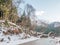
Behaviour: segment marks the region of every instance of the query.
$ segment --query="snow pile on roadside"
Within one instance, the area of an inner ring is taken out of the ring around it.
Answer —
[[[7,27],[2,23],[0,27],[0,45],[16,45],[21,44],[32,41],[39,39],[38,38],[28,35],[30,34],[28,34],[23,33],[25,32],[21,33],[16,34],[16,32],[11,33],[8,31],[13,31],[13,30],[16,31],[18,29],[15,30],[15,28],[19,28],[20,30],[21,27],[13,23],[9,22],[7,23],[17,26],[15,27],[13,26]],[[4,20],[2,21],[0,21],[1,22],[6,22]]]
[[[55,39],[56,45],[60,45],[60,37],[55,37]]]
[[[24,33],[23,33],[16,35],[15,34],[9,35],[4,35],[2,31],[0,31],[0,45],[16,45],[21,44],[32,41],[39,39],[38,38],[31,36],[27,34],[27,35]]]
[[[0,42],[0,45],[16,45],[25,43],[36,40],[39,38],[33,37],[28,38],[24,39],[20,39],[22,38],[18,35],[11,35],[13,36],[8,35],[6,36],[1,37],[4,39],[3,42]],[[10,39],[8,39],[9,36]]]

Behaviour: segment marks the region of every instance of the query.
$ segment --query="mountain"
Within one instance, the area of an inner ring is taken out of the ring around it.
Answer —
[[[55,27],[60,27],[60,22],[54,22],[48,25],[51,27],[57,28]]]
[[[60,22],[54,22],[50,24],[49,24],[45,32],[46,33],[53,32],[57,34],[55,35],[60,35]]]
[[[44,32],[48,26],[48,25],[45,21],[39,20],[38,20],[36,24],[37,24],[36,28],[34,29],[38,32]]]

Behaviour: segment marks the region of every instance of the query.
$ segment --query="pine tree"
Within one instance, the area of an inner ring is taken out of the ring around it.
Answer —
[[[17,9],[14,5],[13,7],[12,1],[14,0],[0,0],[0,9],[3,13],[3,18],[4,20],[8,20],[16,22],[17,18],[18,18]]]

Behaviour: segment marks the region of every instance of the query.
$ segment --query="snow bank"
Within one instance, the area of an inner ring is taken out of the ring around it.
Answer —
[[[34,36],[29,36],[29,38],[23,38],[25,37],[25,33],[23,33],[16,35],[15,34],[11,35],[4,35],[1,30],[0,35],[0,45],[16,45],[25,43],[39,39],[40,38],[32,37]]]
[[[16,45],[26,43],[32,41],[34,41],[40,38],[32,37],[25,39],[19,39],[19,37],[13,36],[10,38],[13,40],[10,41],[5,38],[6,41],[0,42],[0,45]]]
[[[56,45],[60,45],[60,37],[55,37],[54,42],[55,40]]]
[[[3,25],[1,26],[0,27],[0,45],[16,45],[25,43],[39,39],[39,38],[34,37],[24,33],[19,34],[21,33],[17,34],[19,35],[14,34],[6,35],[3,34],[3,30],[5,32],[10,28],[4,27]],[[21,27],[15,24],[10,22],[7,22],[13,25],[16,25],[16,27],[20,29]],[[6,22],[4,20],[0,20],[0,22]],[[12,28],[9,29],[14,30]]]

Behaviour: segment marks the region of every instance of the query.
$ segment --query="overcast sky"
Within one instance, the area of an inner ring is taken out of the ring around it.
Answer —
[[[36,10],[36,12],[35,12],[37,17],[40,19],[41,19],[51,22],[59,21],[60,23],[60,0],[26,0],[26,3],[28,3],[32,5]]]

